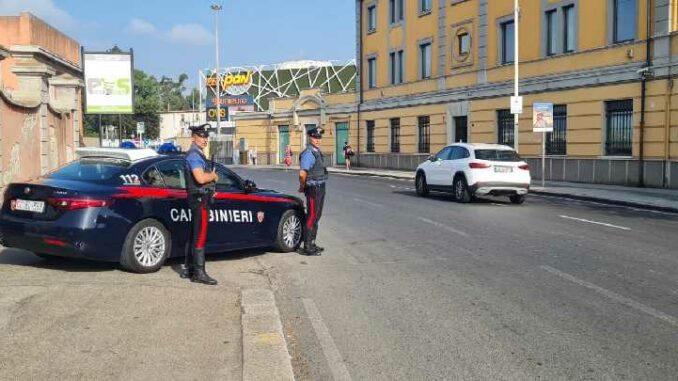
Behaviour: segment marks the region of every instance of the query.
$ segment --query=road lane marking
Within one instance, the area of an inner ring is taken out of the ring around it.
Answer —
[[[468,234],[462,231],[457,230],[451,227],[438,222],[421,217],[418,217],[419,220],[426,223],[433,225],[440,228],[457,234],[468,238]]]
[[[541,268],[564,279],[592,290],[615,301],[664,321],[672,325],[677,326],[678,322],[677,318],[655,309],[633,300],[620,295],[596,285],[580,279],[549,266],[542,265]]]
[[[530,197],[535,197],[547,199],[553,199],[563,201],[570,203],[587,204],[591,204],[615,208],[627,209],[639,212],[659,214],[671,216],[676,216],[678,213],[667,212],[649,209],[642,209],[634,207],[622,205],[598,202],[594,201],[575,199],[560,197],[553,195],[549,195],[530,193]]]
[[[381,204],[358,198],[353,198],[353,200],[366,205],[372,206],[378,208],[383,208],[381,209],[387,208],[386,206]]]
[[[319,341],[328,364],[335,380],[339,381],[342,380],[350,381],[351,377],[340,353],[327,327],[324,322],[316,305],[312,299],[303,298],[303,303],[314,330]]]
[[[559,217],[565,219],[577,221],[582,222],[599,225],[607,227],[619,229],[627,231],[633,230],[631,228],[600,222],[589,220],[573,217],[568,216],[564,215],[560,215]]]
[[[412,191],[416,190],[414,188],[399,186],[390,185],[391,188],[396,189],[411,191]]]

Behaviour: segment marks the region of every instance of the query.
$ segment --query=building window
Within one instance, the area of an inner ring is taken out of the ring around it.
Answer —
[[[514,40],[515,38],[514,21],[512,20],[502,23],[501,24],[501,60],[502,64],[506,64],[514,62]]]
[[[374,142],[374,137],[375,123],[372,119],[371,121],[366,121],[366,136],[367,134],[366,151],[369,152],[373,152],[375,151]]]
[[[377,73],[376,62],[376,58],[369,58],[368,61],[368,87],[371,88],[376,88],[377,86],[377,81],[376,77]]]
[[[430,153],[430,116],[419,116],[418,119],[418,153]]]
[[[368,33],[372,33],[376,31],[377,25],[377,16],[376,5],[371,5],[373,6],[368,7]]]
[[[427,42],[420,45],[420,62],[421,66],[420,79],[426,79],[431,78],[432,72],[432,58],[431,43]]]
[[[613,0],[613,42],[618,43],[633,40],[635,39],[636,14],[636,6],[637,0]]]
[[[404,50],[399,51],[390,53],[390,68],[391,84],[399,84],[403,82],[404,72],[403,68],[404,62]]]
[[[555,55],[557,48],[557,26],[556,24],[557,10],[552,10],[547,12],[546,13],[546,51],[547,55]]]
[[[391,141],[391,153],[400,153],[400,120],[401,119],[397,118],[390,119]]]
[[[564,7],[563,10],[564,27],[563,29],[564,33],[563,40],[563,49],[565,53],[574,52],[575,48],[575,21],[574,5],[569,5],[571,6]]]
[[[633,100],[612,101],[606,102],[606,119],[605,154],[611,156],[632,156],[633,119]]]
[[[430,14],[432,10],[432,0],[419,0],[419,4],[420,8],[419,11],[421,15],[428,14]]]
[[[395,24],[404,19],[404,0],[389,0],[389,19],[391,24]]]
[[[468,32],[464,32],[462,33],[457,35],[458,49],[458,55],[460,56],[464,56],[469,54],[470,52],[470,46],[471,42],[470,40],[470,36]]]
[[[546,133],[546,153],[549,155],[566,155],[567,119],[567,105],[554,105],[553,112],[553,132]]]
[[[497,110],[498,132],[498,144],[507,145],[513,147],[514,143],[514,117],[508,109]]]

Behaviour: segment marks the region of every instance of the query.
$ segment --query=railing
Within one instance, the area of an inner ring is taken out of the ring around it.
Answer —
[[[620,101],[614,101],[606,102],[606,119],[605,154],[609,156],[632,156],[633,120],[633,100],[622,100]]]

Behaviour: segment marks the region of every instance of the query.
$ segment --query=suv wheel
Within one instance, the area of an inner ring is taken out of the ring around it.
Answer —
[[[455,179],[453,189],[454,187],[454,196],[457,202],[462,203],[469,203],[472,197],[471,197],[466,180],[463,176],[457,176]]]
[[[426,180],[425,174],[420,172],[416,177],[415,183],[416,193],[419,197],[424,197],[428,195],[429,191],[428,186]]]
[[[523,204],[526,198],[525,195],[513,195],[509,197],[512,204],[516,204],[518,205]]]

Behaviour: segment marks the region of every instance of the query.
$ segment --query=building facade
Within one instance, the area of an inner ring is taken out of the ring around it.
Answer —
[[[81,90],[83,83],[83,74],[80,61],[80,47],[78,43],[29,13],[23,13],[19,16],[0,16],[0,189],[11,182],[33,179],[75,158],[75,150],[82,143],[82,113]]]
[[[678,60],[678,3],[674,0],[521,0],[519,27],[520,94],[524,96],[524,109],[519,118],[518,151],[530,161],[535,179],[541,175],[539,157],[542,151],[542,133],[532,133],[532,104],[540,102],[554,103],[554,132],[546,134],[546,179],[599,183],[678,188],[678,103],[674,81]],[[318,122],[331,131],[347,122],[349,138],[358,154],[358,163],[363,166],[413,170],[418,163],[447,144],[459,141],[516,144],[509,98],[513,93],[515,20],[512,0],[356,0],[358,84],[353,100],[316,94]],[[272,109],[268,121],[258,118],[274,135],[289,125],[299,130],[304,123],[300,118],[309,99],[301,97],[292,102],[292,108]],[[247,134],[255,130],[238,125],[238,133]],[[334,153],[339,142],[325,142]]]

